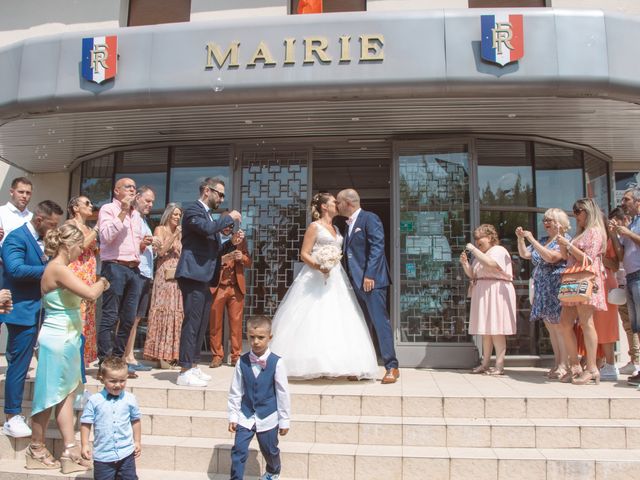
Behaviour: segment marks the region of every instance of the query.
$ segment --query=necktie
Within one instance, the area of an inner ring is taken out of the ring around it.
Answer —
[[[266,368],[266,360],[261,359],[258,357],[252,352],[250,352],[249,358],[251,363],[259,365],[263,370]]]

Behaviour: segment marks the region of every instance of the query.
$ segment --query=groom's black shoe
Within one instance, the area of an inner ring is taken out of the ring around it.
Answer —
[[[382,384],[391,384],[396,382],[400,375],[399,372],[400,371],[396,368],[392,368],[387,370],[385,375],[384,376],[381,381]]]

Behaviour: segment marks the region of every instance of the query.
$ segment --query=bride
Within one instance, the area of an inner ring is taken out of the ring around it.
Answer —
[[[330,193],[318,193],[313,198],[311,208],[313,221],[305,234],[301,250],[301,258],[305,264],[277,309],[273,321],[273,338],[270,349],[283,358],[289,376],[298,378],[335,377],[375,378],[378,371],[376,356],[368,328],[348,278],[339,261],[343,238],[331,222],[337,214],[336,199]]]

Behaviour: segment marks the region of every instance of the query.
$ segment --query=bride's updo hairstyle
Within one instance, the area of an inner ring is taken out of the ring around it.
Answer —
[[[68,249],[75,245],[84,242],[84,235],[75,225],[69,224],[64,224],[64,225],[48,231],[44,239],[45,249],[45,254],[52,258],[58,255],[60,248],[64,246]]]
[[[311,204],[311,209],[310,207],[311,212],[312,220],[315,221],[321,218],[322,214],[321,206],[327,203],[333,196],[332,194],[326,192],[316,193],[312,199]]]

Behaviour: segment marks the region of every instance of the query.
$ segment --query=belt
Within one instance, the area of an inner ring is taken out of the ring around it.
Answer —
[[[107,260],[109,261],[105,261],[105,263],[114,263],[128,268],[133,269],[138,267],[140,263],[139,261],[132,261],[112,260]]]
[[[220,282],[219,287],[233,287],[237,284],[233,283],[221,283]]]
[[[637,270],[637,271],[627,274],[626,277],[627,285],[631,282],[638,280],[640,280],[640,270]]]

